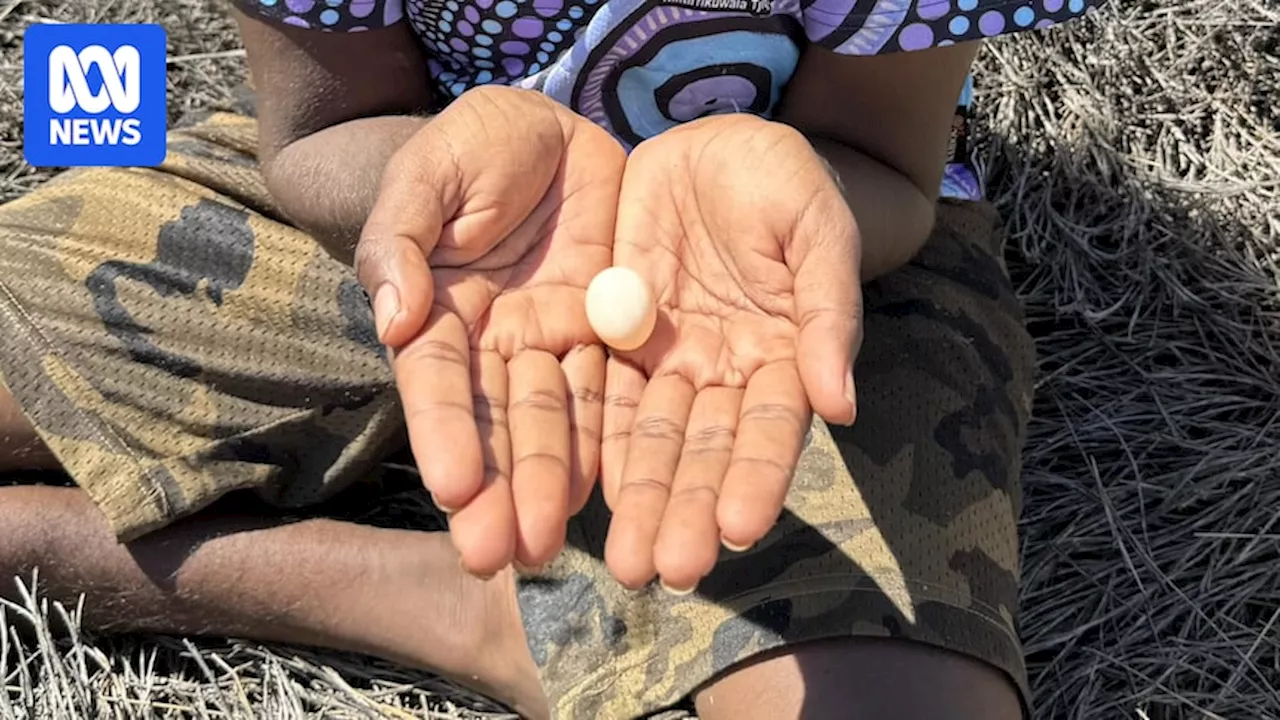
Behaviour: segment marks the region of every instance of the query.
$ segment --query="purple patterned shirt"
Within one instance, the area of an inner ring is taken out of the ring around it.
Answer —
[[[628,148],[677,124],[715,113],[745,111],[769,118],[797,66],[803,47],[809,42],[842,54],[861,56],[918,50],[1025,30],[1045,28],[1092,12],[1108,0],[233,0],[243,11],[290,24],[319,30],[353,32],[409,22],[429,55],[429,71],[440,92],[450,99],[477,85],[500,83],[542,91],[604,127]],[[950,156],[940,193],[945,197],[974,200],[982,198],[981,181],[965,140],[972,85],[966,82],[954,122]]]

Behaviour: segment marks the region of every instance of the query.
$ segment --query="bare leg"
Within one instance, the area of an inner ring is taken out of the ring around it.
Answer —
[[[972,659],[928,646],[896,640],[864,638],[814,643],[797,646],[736,669],[696,694],[697,711],[701,720],[826,720],[830,719],[853,720],[892,718],[902,720],[1021,720],[1021,706],[1013,683],[996,670]]]
[[[86,624],[95,629],[245,637],[363,652],[440,673],[510,705],[526,717],[545,717],[545,704],[523,634],[510,574],[482,582],[464,573],[445,534],[381,529],[323,519],[280,524],[253,515],[199,517],[162,530],[128,546],[119,545],[85,494],[77,489],[21,486],[0,488],[0,596],[10,596],[15,588],[9,579],[39,566],[43,593],[69,602],[85,592]]]
[[[462,571],[456,554],[445,534],[381,529],[329,520],[309,520],[291,523],[222,508],[158,532],[128,546],[117,543],[101,515],[82,491],[72,488],[0,487],[0,597],[11,597],[16,589],[12,579],[40,568],[42,593],[71,603],[84,592],[87,626],[101,630],[237,636],[363,652],[440,673],[508,704],[527,717],[544,718],[547,708],[525,640],[510,573],[481,582]],[[0,470],[56,468],[56,462],[37,438],[6,390],[0,385]]]

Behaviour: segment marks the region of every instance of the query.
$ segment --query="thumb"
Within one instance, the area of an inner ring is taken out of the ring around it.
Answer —
[[[364,234],[356,248],[355,265],[358,280],[372,300],[376,332],[380,343],[397,350],[419,334],[425,323],[432,304],[434,289],[433,279],[422,250],[414,238],[401,234]]]
[[[377,199],[363,227],[355,252],[355,270],[359,281],[372,300],[378,339],[385,345],[396,350],[419,334],[426,321],[433,303],[434,285],[427,259],[439,241],[444,224],[457,208],[458,185],[441,166],[440,158],[420,146],[433,144],[421,131],[400,149],[386,166]]]
[[[800,376],[811,406],[815,412],[829,422],[850,425],[856,416],[856,398],[852,370],[862,338],[862,297],[860,279],[860,239],[856,224],[841,198],[840,207],[828,212],[810,212],[797,228],[787,260],[795,279],[795,321],[799,329],[798,360]]]

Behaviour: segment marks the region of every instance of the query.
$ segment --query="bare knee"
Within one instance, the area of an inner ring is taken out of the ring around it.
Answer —
[[[49,525],[46,521],[58,508],[47,506],[47,500],[60,500],[64,494],[78,492],[72,489],[62,489],[22,486],[0,486],[0,597],[13,598],[16,593],[15,577],[29,582],[32,573],[43,560],[47,542],[47,529]]]
[[[22,412],[16,400],[3,384],[0,384],[0,472],[19,470],[36,470],[53,469],[57,467],[57,462],[38,436],[31,424]]]
[[[1021,720],[1021,704],[1013,682],[1001,672],[976,660],[921,644],[889,639],[862,638],[803,644],[746,664],[701,690],[696,696],[697,712],[703,720],[767,718],[771,720],[825,720],[833,718],[855,720],[888,718],[946,720]]]

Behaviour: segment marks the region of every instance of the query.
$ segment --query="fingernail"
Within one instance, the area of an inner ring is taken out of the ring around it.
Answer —
[[[619,586],[628,597],[634,597],[651,589],[653,583],[646,583],[639,586],[633,586],[623,583],[619,583]]]
[[[477,573],[469,568],[461,558],[459,558],[459,565],[464,572],[465,573],[481,581],[488,581],[492,579],[496,576],[496,573],[486,574]]]
[[[430,496],[433,503],[439,510],[447,515],[451,515],[455,513],[457,509],[448,507],[441,503],[438,499],[435,493],[431,493]]]
[[[724,538],[721,538],[721,542],[724,547],[732,552],[739,553],[743,553],[751,549],[754,545],[750,544],[741,546],[735,544]]]
[[[376,290],[373,306],[377,336],[380,341],[384,341],[386,332],[392,322],[401,310],[400,301],[397,289],[389,283],[385,283]]]
[[[696,584],[686,589],[676,589],[670,586],[664,581],[660,580],[660,585],[663,589],[665,591],[673,596],[680,597],[686,596],[694,592],[697,586]]]
[[[536,565],[534,566],[527,566],[517,561],[513,562],[513,566],[520,575],[541,575],[545,569],[545,564]]]
[[[844,393],[845,398],[851,407],[850,425],[852,425],[853,420],[856,416],[856,395],[853,372],[851,367],[847,374],[845,382]]]

